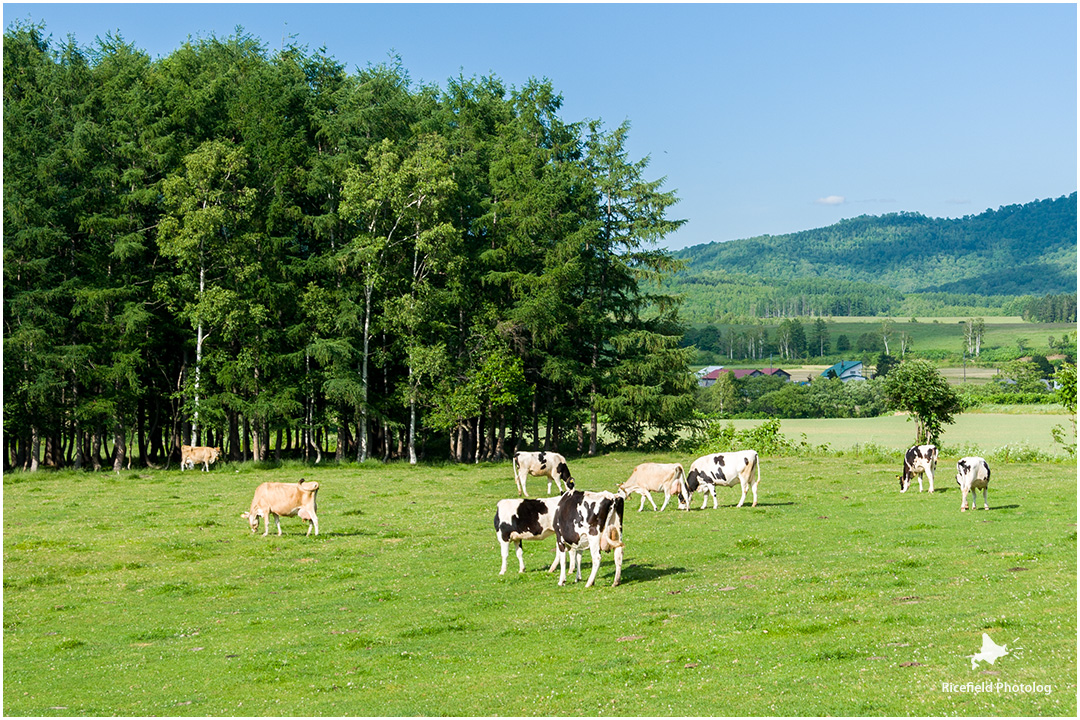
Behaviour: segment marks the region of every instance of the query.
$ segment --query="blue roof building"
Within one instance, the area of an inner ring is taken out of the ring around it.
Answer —
[[[826,378],[835,377],[845,382],[852,380],[867,380],[863,373],[863,363],[859,361],[841,361],[822,372],[821,376]]]

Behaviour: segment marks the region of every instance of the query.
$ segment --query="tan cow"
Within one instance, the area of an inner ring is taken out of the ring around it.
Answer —
[[[664,464],[660,463],[643,463],[636,466],[629,479],[618,487],[628,495],[634,491],[642,495],[639,512],[643,510],[645,499],[649,500],[655,511],[657,509],[650,492],[661,491],[665,492],[665,499],[660,511],[665,509],[672,496],[678,496],[680,508],[689,510],[689,498],[686,491],[684,471],[682,465],[677,463]]]
[[[265,528],[262,536],[268,535],[270,515],[273,515],[278,535],[282,534],[280,524],[280,516],[298,516],[310,524],[306,534],[310,535],[313,527],[317,536],[319,531],[316,507],[316,498],[319,484],[313,481],[307,483],[301,478],[296,484],[269,482],[265,482],[257,487],[249,510],[240,516],[247,519],[252,532],[256,532],[260,516],[264,519]]]
[[[209,472],[209,464],[215,463],[221,453],[221,447],[198,446],[182,445],[181,450],[181,471],[189,467],[193,470],[196,463],[202,463],[204,466],[204,472]]]

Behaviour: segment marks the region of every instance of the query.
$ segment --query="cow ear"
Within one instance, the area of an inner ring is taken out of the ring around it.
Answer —
[[[248,518],[250,515],[251,514],[247,511],[246,511],[241,514],[242,519],[243,518]]]

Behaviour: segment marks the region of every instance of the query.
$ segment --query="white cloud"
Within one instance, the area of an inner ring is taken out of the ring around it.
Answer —
[[[816,204],[822,205],[835,206],[845,204],[846,200],[844,196],[831,195],[826,197],[820,198],[815,201]]]

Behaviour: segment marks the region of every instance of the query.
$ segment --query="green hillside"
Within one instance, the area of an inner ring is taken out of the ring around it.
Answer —
[[[688,264],[677,282],[686,283],[707,272],[762,276],[778,282],[825,280],[875,284],[903,293],[955,293],[984,296],[1038,295],[1076,292],[1077,234],[1077,194],[1011,206],[957,219],[932,218],[908,212],[877,216],[865,216],[844,220],[828,227],[777,236],[768,236],[695,246],[675,254]]]

